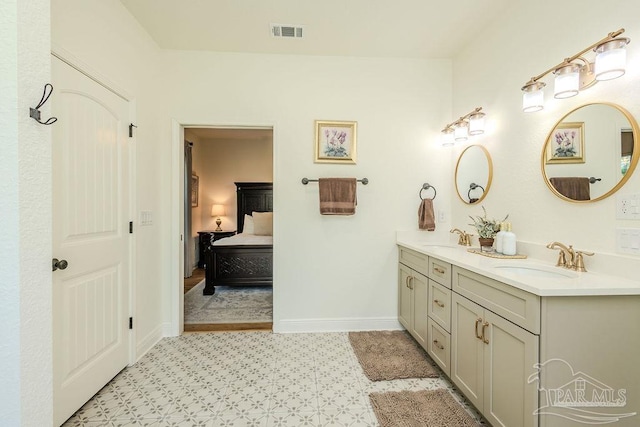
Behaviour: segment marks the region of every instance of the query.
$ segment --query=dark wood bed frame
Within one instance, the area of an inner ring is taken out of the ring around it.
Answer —
[[[273,250],[273,245],[212,245],[205,255],[206,266],[204,295],[214,295],[216,286],[272,286],[273,280],[272,276]],[[244,214],[250,215],[254,212],[273,212],[273,188],[272,183],[258,182],[236,182],[237,208],[237,227],[238,233],[242,232],[244,224]]]

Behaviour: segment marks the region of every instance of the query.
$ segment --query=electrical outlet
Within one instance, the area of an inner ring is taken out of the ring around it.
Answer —
[[[633,194],[616,194],[616,219],[633,220],[640,220],[640,195],[638,192]]]
[[[446,223],[447,222],[447,218],[446,213],[444,210],[439,210],[438,213],[438,221],[442,223]]]

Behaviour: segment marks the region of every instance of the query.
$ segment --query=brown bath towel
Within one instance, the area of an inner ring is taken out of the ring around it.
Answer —
[[[589,178],[585,177],[555,177],[550,179],[550,181],[553,186],[559,193],[572,200],[590,200],[590,185]]]
[[[435,231],[435,217],[433,209],[433,199],[423,199],[421,203],[418,211],[418,215],[419,229],[424,230],[431,231]]]
[[[357,182],[355,178],[319,178],[319,195],[320,213],[323,215],[354,215],[356,208],[356,186]]]

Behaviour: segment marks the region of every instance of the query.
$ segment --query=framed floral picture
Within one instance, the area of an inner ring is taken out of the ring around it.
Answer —
[[[333,163],[356,164],[357,122],[345,121],[315,121],[315,163]]]
[[[584,149],[585,145],[584,122],[562,122],[555,128],[550,135],[547,143],[546,160],[546,164],[571,163],[585,163],[585,154]]]

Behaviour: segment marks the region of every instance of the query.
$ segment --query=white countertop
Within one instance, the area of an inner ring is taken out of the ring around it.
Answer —
[[[398,245],[441,260],[507,284],[539,296],[571,296],[640,295],[640,282],[619,277],[589,272],[576,272],[559,267],[550,262],[530,258],[524,259],[497,259],[467,252],[468,247],[446,243],[431,242],[408,237],[398,236],[397,241]],[[571,277],[543,277],[555,274],[564,274]],[[509,271],[510,267],[514,267],[521,272]]]

